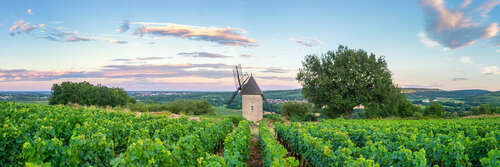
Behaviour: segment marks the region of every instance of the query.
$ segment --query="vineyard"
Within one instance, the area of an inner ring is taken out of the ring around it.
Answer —
[[[226,160],[214,154],[222,146],[227,134],[233,131],[233,123],[229,120],[220,121],[216,123],[209,121],[192,121],[185,118],[179,119],[169,119],[165,117],[156,117],[145,114],[140,116],[134,114],[122,112],[111,112],[95,109],[75,109],[71,107],[7,103],[0,103],[0,135],[0,166],[202,166],[223,166]],[[248,122],[242,121],[242,126],[248,126]]]
[[[247,161],[252,158],[249,149],[253,123],[246,121],[234,122],[228,119],[216,122],[207,120],[195,121],[186,118],[170,119],[166,117],[143,114],[139,116],[131,113],[88,108],[75,108],[67,106],[55,106],[32,104],[0,103],[0,166],[209,166],[214,167],[235,166],[239,167],[248,166]],[[330,166],[494,166],[500,166],[500,118],[481,119],[419,120],[327,120],[319,122],[301,123],[276,123],[273,127],[262,121],[257,130],[259,148],[262,152],[263,166],[272,167],[313,166],[317,167]]]
[[[468,120],[464,119],[444,120],[330,120],[317,123],[306,123],[302,124],[294,123],[290,125],[280,124],[274,126],[279,139],[300,161],[301,166],[307,165],[316,166],[413,166],[421,167],[428,166],[500,166],[500,118],[491,118],[489,119],[474,119]]]

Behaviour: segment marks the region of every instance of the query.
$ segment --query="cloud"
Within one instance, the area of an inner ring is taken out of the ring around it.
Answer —
[[[290,81],[294,81],[297,79],[294,77],[286,77],[270,76],[257,76],[257,78],[272,80],[285,80]]]
[[[113,39],[106,38],[102,40],[112,43],[121,44],[128,44],[128,41],[124,41]]]
[[[46,24],[31,25],[30,23],[23,20],[20,20],[15,22],[9,29],[10,33],[8,34],[11,36],[15,36],[24,33],[39,39],[44,39],[52,41],[63,42],[77,42],[100,41],[104,41],[112,43],[121,44],[127,44],[129,41],[123,41],[114,39],[106,38],[88,37],[80,36],[80,33],[77,31],[70,31],[62,27],[58,27],[54,28],[46,25]]]
[[[16,35],[14,34],[19,34],[21,32],[29,33],[38,28],[42,25],[30,25],[30,23],[24,21],[24,20],[21,20],[14,22],[14,26],[13,24],[8,30],[12,32],[11,35],[12,36]],[[13,33],[14,35],[12,35]]]
[[[464,1],[460,6],[460,8],[465,8],[473,1],[471,0],[464,0]]]
[[[255,56],[254,55],[248,54],[241,54],[240,57],[246,58],[250,58]]]
[[[223,45],[232,46],[256,46],[256,40],[244,36],[241,34],[246,33],[244,30],[236,28],[226,28],[204,27],[185,25],[174,24],[168,23],[153,23],[137,22],[132,24],[138,24],[143,25],[136,29],[135,34],[142,36],[146,34],[154,35],[159,36],[172,36],[186,39],[213,42]]]
[[[428,38],[426,33],[425,32],[421,32],[416,35],[420,38],[420,42],[427,46],[427,47],[431,47],[440,46],[440,44],[438,42],[434,41],[433,40]]]
[[[32,14],[32,9],[27,9],[27,14],[30,15]]]
[[[433,41],[437,42],[443,46],[448,48],[455,49],[462,47],[473,45],[477,40],[494,37],[498,34],[499,30],[497,23],[482,24],[474,19],[475,18],[473,14],[467,13],[459,9],[453,10],[448,9],[445,5],[444,0],[421,0],[421,5],[424,10],[426,19],[425,28],[427,37]],[[486,7],[482,7],[479,11],[483,11],[487,9]]]
[[[274,67],[270,67],[272,68],[268,68],[260,72],[271,73],[286,73],[290,71],[288,70]]]
[[[472,64],[473,63],[470,57],[466,56],[462,56],[464,57],[460,57],[459,60],[462,64],[463,63]]]
[[[483,75],[495,75],[500,74],[500,72],[497,66],[486,66],[488,67],[484,67],[482,71]]]
[[[500,49],[498,49],[497,48],[496,53],[500,53]]]
[[[131,61],[131,59],[120,58],[118,59],[114,59],[111,61],[125,62]]]
[[[137,63],[144,63],[144,61],[157,60],[159,60],[171,58],[172,57],[159,57],[153,56],[151,57],[139,57],[134,59],[122,58],[114,59],[111,61],[120,62],[124,62],[128,64]]]
[[[128,31],[130,28],[130,24],[129,20],[124,20],[121,26],[120,27],[120,32],[123,32],[121,33]]]
[[[476,8],[476,10],[480,12],[482,17],[487,17],[487,14],[498,5],[500,5],[500,1],[498,0],[489,0],[489,1],[483,4]]]
[[[462,81],[469,80],[467,78],[457,77],[453,78],[452,77],[452,81]]]
[[[161,78],[184,77],[220,78],[232,77],[232,73],[230,70],[233,66],[224,64],[168,64],[158,65],[144,64],[142,65],[111,65],[103,66],[99,71],[61,71],[57,72],[51,71],[41,71],[21,69],[5,70],[0,69],[0,78],[4,78],[0,82],[19,81],[46,81],[62,79],[87,78],[106,78],[110,79],[119,78]]]
[[[300,44],[305,46],[310,47],[316,46],[322,43],[322,42],[316,39],[302,39],[302,40],[300,39],[290,38],[291,41],[294,41]]]
[[[179,53],[178,54],[178,55],[191,57],[206,58],[229,58],[232,56],[228,56],[220,54],[215,53],[203,52],[181,52]]]
[[[70,42],[79,42],[92,41],[96,40],[93,38],[87,37],[71,36],[67,38],[66,37],[65,41]]]
[[[154,57],[142,57],[136,59],[138,60],[157,60],[166,59],[163,57],[156,57],[152,56]]]

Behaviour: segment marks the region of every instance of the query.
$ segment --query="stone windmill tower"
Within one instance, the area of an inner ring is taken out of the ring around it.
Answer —
[[[242,110],[243,116],[248,120],[255,121],[259,121],[263,119],[263,94],[257,83],[252,75],[248,76],[248,74],[243,74],[241,70],[241,65],[237,65],[233,71],[234,76],[236,85],[236,90],[228,102],[228,106],[232,102],[239,92],[242,98]]]

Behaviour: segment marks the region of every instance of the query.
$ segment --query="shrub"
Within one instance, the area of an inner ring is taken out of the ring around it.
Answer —
[[[317,121],[317,118],[314,113],[310,112],[308,112],[304,117],[304,121]]]
[[[440,117],[444,116],[445,112],[444,114],[445,111],[442,105],[436,102],[431,103],[429,106],[426,106],[424,113],[426,116],[435,116]]]
[[[479,110],[480,114],[490,114],[490,105],[486,104],[481,104],[479,108],[480,112]]]
[[[282,115],[287,117],[295,121],[303,121],[307,113],[312,113],[313,106],[309,103],[289,102],[287,102],[283,104],[282,103],[281,110]]]
[[[480,114],[480,110],[479,107],[472,107],[471,110],[472,115],[479,115]]]
[[[231,122],[232,122],[234,126],[238,126],[239,122],[243,120],[245,120],[245,118],[241,116],[237,116],[231,115],[232,116],[228,116],[224,118],[231,120]]]
[[[275,122],[281,121],[280,115],[276,114],[265,114],[264,113],[263,118],[268,118],[270,121]]]

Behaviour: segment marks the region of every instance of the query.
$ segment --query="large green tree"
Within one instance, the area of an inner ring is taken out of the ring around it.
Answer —
[[[406,100],[406,96],[400,93],[400,89],[393,85],[391,74],[384,57],[378,57],[374,54],[368,54],[366,51],[353,49],[340,45],[336,51],[329,51],[325,54],[317,55],[307,55],[302,63],[302,67],[297,75],[297,79],[303,87],[302,92],[307,100],[322,108],[325,114],[330,117],[337,117],[341,115],[347,116],[351,116],[354,107],[361,104],[365,106],[370,113],[366,113],[368,117],[402,116],[403,117],[411,116],[418,109]]]
[[[60,84],[54,84],[52,87],[52,93],[49,99],[49,104],[53,105],[56,104],[65,104],[74,103],[82,105],[114,106],[122,106],[128,103],[135,103],[136,100],[133,98],[128,96],[127,92],[120,88],[109,88],[105,86],[99,85],[93,85],[88,82],[63,82]]]

